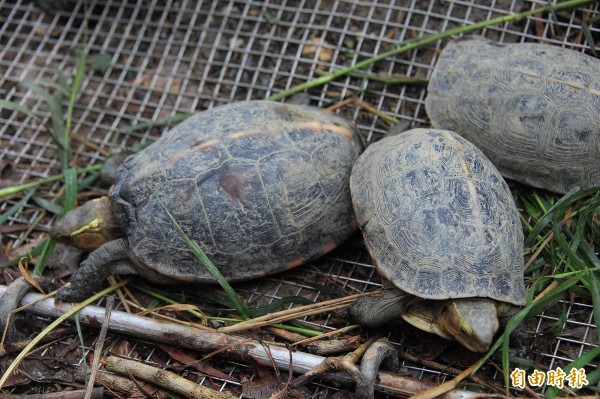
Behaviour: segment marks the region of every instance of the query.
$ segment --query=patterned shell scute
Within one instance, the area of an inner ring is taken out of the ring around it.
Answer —
[[[356,162],[351,177],[351,191],[357,220],[365,238],[365,243],[380,273],[402,290],[422,298],[437,299],[475,297],[485,297],[521,305],[525,302],[523,274],[523,234],[517,210],[507,185],[490,161],[474,146],[458,135],[449,131],[429,129],[414,129],[399,135],[383,139],[369,146]]]
[[[575,187],[588,188],[600,185],[600,79],[600,60],[572,50],[534,43],[499,44],[479,37],[471,37],[452,42],[442,52],[429,82],[426,109],[434,127],[457,132],[481,149],[504,176],[532,186],[564,193]]]
[[[117,172],[116,183],[111,191],[113,208],[129,240],[131,248],[140,262],[166,276],[172,277],[179,281],[206,282],[213,280],[191,253],[173,226],[161,203],[168,209],[189,237],[196,241],[224,276],[231,281],[251,279],[292,267],[321,255],[345,240],[356,228],[351,202],[348,182],[353,161],[361,151],[353,126],[341,118],[313,107],[294,106],[264,101],[249,101],[230,104],[199,113],[175,127],[143,151],[128,158]]]

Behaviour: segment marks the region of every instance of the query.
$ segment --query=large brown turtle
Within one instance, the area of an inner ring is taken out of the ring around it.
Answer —
[[[89,203],[75,210],[54,226],[52,236],[88,249],[96,247],[72,278],[72,286],[59,290],[59,299],[72,301],[80,300],[100,286],[105,277],[113,273],[136,274],[160,283],[209,283],[215,280],[196,259],[178,233],[165,210],[169,211],[189,237],[197,242],[228,281],[248,280],[294,267],[328,252],[346,239],[356,228],[349,191],[349,178],[353,162],[361,150],[356,129],[346,120],[317,108],[264,101],[248,101],[230,104],[199,113],[178,125],[142,151],[127,158],[118,168],[109,197]]]
[[[531,43],[501,44],[477,36],[452,41],[441,53],[429,82],[426,103],[426,111],[434,127],[451,130],[463,136],[483,151],[505,177],[533,186],[564,193],[575,187],[588,188],[600,185],[600,60],[576,51],[543,44]]]
[[[377,327],[399,316],[419,328],[459,342],[471,351],[482,352],[488,349],[499,326],[499,319],[515,305],[524,305],[526,301],[524,283],[523,234],[518,212],[508,187],[500,174],[483,153],[461,136],[449,131],[434,129],[415,129],[383,139],[369,146],[355,163],[351,177],[351,193],[357,220],[362,231],[367,248],[379,273],[384,280],[384,291],[380,296],[360,298],[351,308],[351,314],[361,325]]]

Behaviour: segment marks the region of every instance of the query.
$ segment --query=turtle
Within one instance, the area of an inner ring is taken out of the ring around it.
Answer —
[[[600,60],[573,50],[537,43],[518,43],[502,44],[477,36],[469,36],[449,43],[440,54],[428,84],[425,106],[427,114],[434,128],[451,130],[465,137],[483,151],[505,177],[535,187],[563,194],[576,187],[584,189],[600,185]]]
[[[370,145],[355,162],[350,179],[351,194],[356,218],[363,235],[366,247],[383,282],[384,289],[380,295],[360,298],[350,307],[350,314],[359,324],[369,327],[378,327],[398,317],[421,329],[458,342],[471,351],[486,352],[502,321],[526,303],[524,282],[523,233],[518,212],[508,185],[488,158],[477,148],[463,137],[449,130],[416,128],[378,141]]]
[[[215,283],[214,278],[197,260],[176,229],[169,213],[190,238],[197,243],[229,282],[245,281],[289,269],[321,256],[347,239],[357,228],[350,197],[349,178],[353,162],[362,150],[358,130],[352,122],[316,107],[278,103],[269,101],[239,101],[200,112],[176,126],[140,152],[129,156],[117,167],[109,196],[89,202],[71,212],[53,226],[51,234],[55,239],[92,251],[71,279],[71,286],[59,289],[58,298],[64,301],[79,301],[100,287],[109,274],[137,274],[157,283]]]

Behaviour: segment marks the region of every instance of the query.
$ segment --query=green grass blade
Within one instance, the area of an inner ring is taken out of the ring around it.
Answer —
[[[424,36],[418,39],[411,39],[404,42],[394,49],[356,63],[351,66],[293,87],[286,91],[268,97],[268,100],[277,101],[294,94],[316,87],[321,86],[341,77],[358,70],[366,68],[379,61],[394,56],[428,45],[432,44],[442,39],[449,38],[456,35],[475,31],[490,26],[508,22],[521,20],[529,16],[550,11],[556,12],[567,9],[583,6],[593,3],[598,0],[569,0],[550,6],[547,5],[520,13],[510,14],[477,23],[467,26],[450,29],[446,31]]]
[[[509,386],[509,358],[510,354],[509,349],[509,336],[528,315],[536,315],[540,312],[532,313],[531,311],[534,306],[542,306],[552,302],[556,296],[562,295],[569,287],[581,281],[579,277],[574,277],[563,282],[553,289],[547,292],[545,295],[534,302],[530,301],[527,306],[522,309],[508,321],[504,332],[485,357],[486,360],[501,344],[502,348],[502,363],[504,379],[504,383],[507,390]],[[533,284],[528,291],[528,296],[532,297],[535,291],[537,284]],[[550,277],[546,277],[535,282],[540,283]]]
[[[309,329],[305,327],[293,326],[289,325],[279,324],[276,324],[278,323],[270,325],[273,327],[293,332],[306,336],[311,337],[320,336],[324,334],[322,331],[315,330]]]
[[[594,269],[589,269],[585,261],[582,262],[585,269],[588,273],[589,279],[585,279],[589,282],[589,292],[592,298],[594,322],[596,326],[600,325],[600,282],[598,276],[598,268],[600,268],[600,261],[594,251],[590,246],[587,241],[583,240],[580,243],[580,251],[585,257],[594,267]],[[597,328],[595,329],[597,342],[600,342],[600,330]]]
[[[598,382],[600,382],[600,368],[596,368],[594,371],[588,374],[587,373],[588,386],[597,386]]]
[[[50,257],[53,252],[56,245],[56,241],[50,237],[44,244],[37,263],[34,268],[33,273],[36,275],[42,275],[44,269]]]
[[[189,112],[185,113],[178,113],[178,114],[161,118],[152,121],[142,122],[121,130],[122,132],[127,133],[143,130],[147,130],[153,128],[172,124],[173,123],[180,122],[186,119],[195,114],[194,112]]]
[[[31,250],[27,255],[20,258],[16,258],[0,263],[0,269],[11,267],[18,265],[19,261],[22,259],[27,262],[30,262],[34,258],[38,256],[42,253],[43,249],[46,245],[47,240],[44,240]]]
[[[248,319],[249,317],[247,306],[243,302],[239,296],[235,292],[216,267],[205,254],[198,244],[189,238],[185,233],[169,211],[159,199],[161,205],[173,224],[177,231],[188,247],[193,252],[196,257],[221,286],[226,292],[235,308],[243,319]]]
[[[64,150],[64,144],[61,139],[64,133],[65,128],[64,124],[61,100],[62,95],[60,91],[58,91],[56,96],[51,95],[47,90],[38,84],[32,81],[27,80],[20,82],[20,85],[36,94],[40,97],[49,105],[52,124],[52,130],[49,132],[54,140],[60,148]],[[61,158],[64,158],[64,154],[61,151]]]
[[[77,61],[69,103],[66,120],[66,127],[63,133],[63,145],[65,149],[66,156],[65,157],[66,161],[63,164],[63,169],[68,168],[68,160],[70,152],[70,147],[73,113],[76,101],[82,86],[86,65],[86,52],[79,50],[76,51],[77,57]]]
[[[34,196],[33,199],[34,202],[44,209],[53,214],[58,215],[61,213],[63,208],[52,201],[50,201],[38,196]]]
[[[528,304],[517,312],[508,322],[504,330],[499,338],[490,348],[486,355],[480,361],[477,367],[472,371],[472,375],[502,346],[502,362],[504,381],[506,389],[508,390],[509,384],[509,352],[508,347],[510,334],[517,328],[520,323],[532,314],[537,315],[531,311],[535,306],[539,306],[540,303],[545,304],[551,303],[557,295],[561,295],[570,287],[580,281],[581,272],[577,272],[573,277],[563,282],[553,289],[547,292],[545,295],[534,302],[531,299],[535,293],[537,286],[552,278],[551,276],[544,277],[539,279],[533,284],[529,288],[527,292],[528,300]]]
[[[297,296],[289,296],[274,300],[267,305],[259,307],[253,308],[248,308],[249,315],[253,318],[263,316],[267,314],[272,313],[287,305],[293,304],[308,305],[313,304],[314,302],[303,297]]]
[[[66,188],[65,200],[59,217],[63,217],[68,211],[72,209],[75,203],[77,194],[77,173],[75,169],[71,168],[65,170],[64,176],[65,180]],[[57,242],[54,239],[50,238],[45,245],[34,269],[35,274],[41,275],[49,259],[53,252]]]
[[[159,300],[158,303],[161,301],[173,305],[181,304],[180,303],[168,297],[145,286],[137,285],[132,285],[137,289]],[[201,319],[205,319],[209,317],[208,316],[199,312],[195,310],[187,310],[187,312]],[[147,308],[149,309],[157,306],[152,306],[148,305]]]
[[[571,369],[576,368],[576,369],[583,368],[591,363],[594,359],[600,355],[600,347],[595,347],[569,364],[562,369],[568,375],[571,371]],[[546,398],[550,399],[554,398],[558,392],[557,388],[551,385],[546,392]],[[596,384],[594,383],[598,381],[592,382],[588,377],[588,385]],[[577,388],[568,387],[572,390],[577,391]],[[597,380],[598,376],[594,376],[594,379]]]
[[[16,194],[27,189],[37,187],[41,185],[58,181],[64,178],[64,174],[58,174],[50,177],[30,182],[15,186],[0,189],[0,198],[7,196]],[[98,164],[75,170],[78,176],[79,175],[100,170],[102,166],[101,164]]]
[[[538,221],[529,235],[525,240],[525,247],[533,246],[537,237],[538,237],[544,228],[550,224],[556,217],[556,211],[564,206],[568,207],[568,205],[581,197],[581,193],[579,188],[575,188],[566,194],[560,199],[551,207],[546,211],[544,216]],[[546,207],[542,204],[539,205],[543,209]]]
[[[78,187],[77,174],[75,169],[69,168],[64,171],[64,175],[66,187],[65,200],[62,211],[60,215],[61,219],[69,211],[73,208],[75,204],[78,191]]]
[[[295,326],[284,324],[280,324],[276,323],[271,326],[290,331],[310,337],[323,335],[323,331],[314,330],[299,326]],[[135,284],[133,286],[137,289],[148,294],[149,295],[162,301],[171,304],[178,304],[180,303],[147,287]],[[244,321],[239,319],[219,317],[207,315],[194,310],[185,310],[189,313],[201,318],[205,318],[209,320],[214,320],[236,322]],[[149,309],[156,305],[146,307]],[[248,312],[252,312],[251,308]],[[211,296],[209,297],[213,298],[215,297]],[[306,300],[304,297],[302,300]]]
[[[25,114],[35,120],[40,120],[40,118],[31,111],[25,107],[24,107],[17,103],[10,101],[2,99],[0,99],[0,107],[2,107],[16,111]]]
[[[590,50],[594,56],[594,57],[598,57],[598,55],[596,49],[595,43],[590,27],[590,25],[584,21],[583,21],[581,25],[584,36],[586,39],[586,41],[590,47]],[[596,22],[594,21],[600,20],[600,18],[596,17],[597,18],[593,18],[588,22],[592,23],[592,21]]]
[[[27,203],[32,196],[36,190],[32,190],[26,194],[23,198],[16,203],[7,211],[0,216],[0,225],[4,224],[7,220],[19,210],[23,205]]]

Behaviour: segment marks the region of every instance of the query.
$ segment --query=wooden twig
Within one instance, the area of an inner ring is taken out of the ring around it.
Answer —
[[[51,393],[31,394],[17,395],[13,394],[9,395],[3,395],[2,398],[5,399],[82,399],[86,393],[86,390],[74,390],[72,391],[66,391]],[[104,396],[104,387],[98,387],[93,389],[90,399],[102,399]]]
[[[100,359],[102,351],[109,325],[110,315],[113,309],[114,305],[114,296],[110,295],[107,299],[107,304],[106,306],[104,319],[100,333],[95,346],[94,353],[94,357],[90,375],[87,387],[87,391],[84,399],[90,399],[92,392],[94,388],[94,383],[98,368],[100,363]]]
[[[180,394],[187,398],[200,399],[234,399],[239,396],[226,392],[221,392],[198,384],[179,376],[172,372],[135,361],[114,356],[110,356],[103,361],[106,370],[125,375],[129,375]]]
[[[228,333],[257,328],[290,320],[331,311],[339,309],[348,306],[358,298],[365,296],[373,295],[374,292],[350,295],[345,297],[293,308],[271,313],[232,325],[219,328],[217,332]]]
[[[432,399],[444,394],[454,389],[456,389],[463,379],[467,378],[479,365],[479,361],[471,366],[460,373],[455,378],[435,387],[434,387],[427,391],[421,392],[413,396],[414,399]],[[488,394],[490,395],[485,395],[485,397],[501,397],[504,395]]]
[[[371,338],[366,342],[361,345],[355,350],[342,356],[336,357],[327,357],[324,361],[302,375],[292,382],[292,387],[296,388],[305,384],[315,377],[321,377],[332,371],[342,370],[349,374],[357,382],[362,378],[357,364],[369,347],[381,337],[377,336]]]
[[[252,339],[199,329],[117,311],[113,311],[110,318],[109,331],[124,334],[138,338],[204,352],[211,352],[229,346],[223,353],[228,359],[233,359],[272,368],[273,361],[280,370],[291,371],[297,374],[304,373],[325,361],[324,357],[298,351],[292,353],[293,358],[291,364],[289,358],[290,353],[288,349],[273,345],[268,345]],[[383,371],[379,371],[375,390],[386,394],[398,396],[408,396],[431,388],[432,385],[415,379]],[[26,310],[39,315],[58,318],[71,309],[70,303],[55,304],[54,299],[50,298],[39,302]],[[104,314],[104,308],[89,305],[79,310],[79,318],[81,323],[94,327],[101,325]],[[440,397],[446,399],[467,399],[480,398],[481,394],[456,389]],[[350,377],[341,373],[331,373],[322,378],[345,384],[354,383]],[[40,294],[30,293],[25,296],[21,303],[25,305],[39,300]],[[0,285],[0,295],[4,294],[6,286]]]
[[[110,392],[114,394],[117,393],[123,393],[129,396],[133,395],[138,391],[134,383],[130,379],[118,376],[103,370],[98,370],[95,380],[96,385],[105,387]],[[79,382],[84,382],[87,378],[87,371],[81,366],[75,369],[74,376],[75,380]]]
[[[415,363],[433,370],[436,370],[444,373],[456,375],[460,374],[463,371],[453,367],[441,364],[434,361],[425,359],[406,353],[401,353],[400,357],[408,361]],[[472,381],[485,387],[491,391],[494,391],[500,394],[504,393],[503,389],[497,386],[492,384],[481,378],[471,374],[468,378]]]

